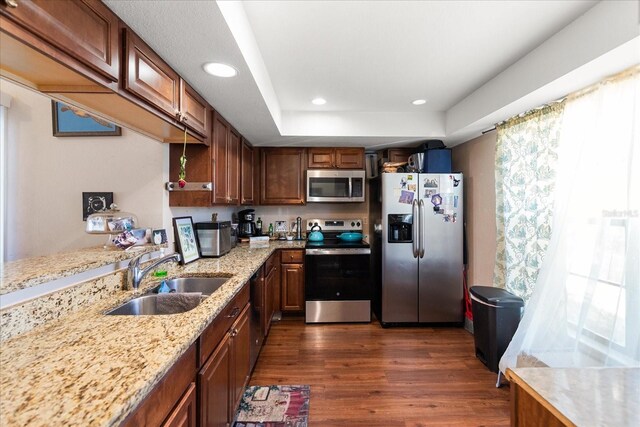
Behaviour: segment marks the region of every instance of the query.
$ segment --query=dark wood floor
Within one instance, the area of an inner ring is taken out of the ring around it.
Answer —
[[[306,325],[302,318],[286,318],[273,324],[250,381],[250,385],[306,384],[311,386],[310,426],[407,426],[509,426],[509,386],[495,389],[496,375],[492,373],[474,357],[473,336],[461,328],[444,327],[430,328],[395,328],[383,329],[376,321],[369,324],[350,324]]]

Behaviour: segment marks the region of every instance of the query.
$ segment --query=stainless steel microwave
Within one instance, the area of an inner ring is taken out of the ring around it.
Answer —
[[[307,170],[306,202],[365,202],[365,176],[366,174],[364,170]]]

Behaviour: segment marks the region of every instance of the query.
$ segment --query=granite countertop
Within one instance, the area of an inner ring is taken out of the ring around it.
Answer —
[[[305,242],[273,242],[266,248],[254,248],[242,244],[221,258],[202,259],[183,266],[167,264],[170,276],[206,275],[231,277],[222,287],[193,310],[181,314],[154,316],[105,316],[106,311],[134,297],[133,291],[123,291],[92,306],[84,308],[2,343],[0,350],[0,421],[3,426],[108,426],[120,424],[147,395],[183,353],[276,249],[303,248]],[[155,285],[155,281],[145,280],[141,286],[141,292]]]
[[[640,426],[640,368],[609,367],[605,368],[513,368],[509,378],[516,383],[530,387],[538,396],[547,402],[572,423],[579,426]]]
[[[70,276],[109,264],[130,259],[141,253],[156,250],[167,245],[147,245],[145,246],[133,246],[134,250],[126,251],[114,246],[106,248],[101,247],[86,248],[78,250],[12,261],[4,263],[0,277],[0,295],[44,283],[52,280]]]

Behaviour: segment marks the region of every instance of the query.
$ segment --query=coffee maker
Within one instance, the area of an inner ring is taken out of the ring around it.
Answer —
[[[254,222],[255,218],[255,209],[246,209],[238,212],[238,235],[241,237],[245,237],[256,236],[256,223]]]

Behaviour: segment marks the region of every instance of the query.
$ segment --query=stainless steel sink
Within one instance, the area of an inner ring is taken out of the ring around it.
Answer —
[[[208,296],[212,294],[224,284],[230,278],[226,277],[188,277],[184,278],[177,278],[164,281],[172,291],[179,292],[200,292],[204,295]]]
[[[201,300],[212,294],[224,284],[229,278],[227,277],[189,277],[185,278],[177,278],[164,281],[171,290],[171,295],[161,296],[154,293],[155,288],[146,295],[141,296],[127,302],[116,308],[105,313],[107,315],[153,315],[174,314],[186,312],[191,310],[197,306]],[[177,294],[182,293],[193,293],[195,292],[203,294],[194,306],[192,297],[185,298],[191,301],[185,301]]]

